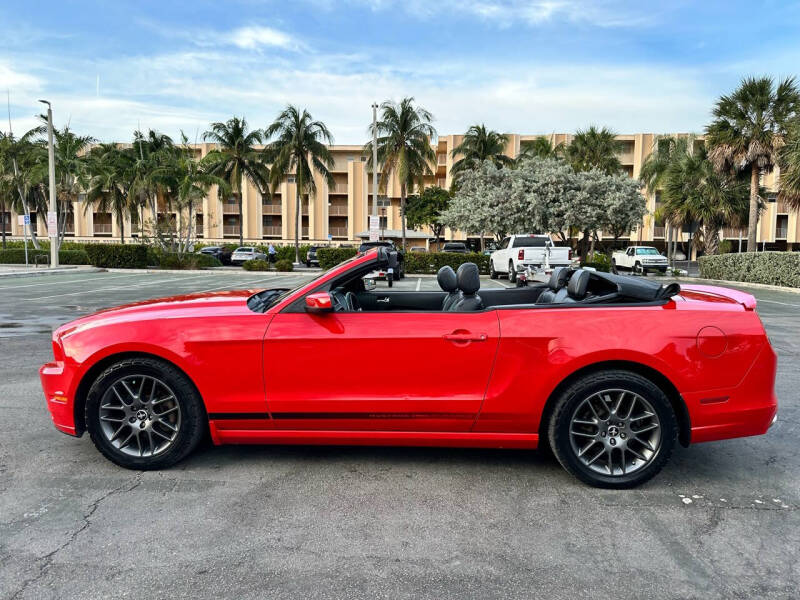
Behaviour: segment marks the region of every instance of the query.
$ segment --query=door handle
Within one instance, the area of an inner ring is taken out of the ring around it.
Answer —
[[[458,342],[482,342],[487,340],[488,336],[484,333],[475,334],[468,332],[454,332],[449,334],[445,334],[443,338],[449,341]]]

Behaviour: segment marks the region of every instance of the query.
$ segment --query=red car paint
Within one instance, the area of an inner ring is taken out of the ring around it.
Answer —
[[[250,311],[245,302],[254,291],[205,293],[140,302],[86,316],[56,329],[53,335],[54,360],[40,369],[46,399],[56,428],[72,435],[83,434],[82,402],[95,368],[123,353],[151,354],[176,364],[194,382],[204,402],[214,443],[261,443],[423,445],[536,448],[545,406],[561,383],[582,369],[618,365],[643,370],[674,391],[686,430],[683,437],[698,442],[766,433],[777,411],[774,383],[777,360],[755,310],[755,299],[747,293],[709,286],[684,286],[681,294],[658,306],[615,306],[490,309],[471,313],[423,312],[289,312],[284,309],[331,279],[375,261],[375,249],[342,264],[291,293],[263,314]]]

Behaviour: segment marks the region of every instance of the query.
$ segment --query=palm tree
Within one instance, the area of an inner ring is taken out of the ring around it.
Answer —
[[[769,173],[777,162],[779,149],[784,142],[789,121],[800,112],[800,93],[792,77],[786,78],[775,87],[773,79],[769,77],[743,79],[740,85],[732,94],[722,96],[717,102],[713,111],[714,120],[706,129],[706,141],[710,149],[709,157],[718,170],[750,171],[750,193],[747,250],[751,252],[757,250],[757,225],[760,202],[759,193],[760,173]]]
[[[570,144],[565,149],[566,158],[575,171],[588,171],[594,169],[599,170],[606,174],[617,174],[621,169],[621,164],[617,155],[621,149],[621,144],[616,139],[616,133],[604,127],[599,129],[591,125],[587,130],[578,130]]]
[[[436,135],[436,130],[432,125],[433,115],[422,107],[414,107],[414,97],[406,97],[399,104],[391,101],[386,101],[381,104],[381,119],[369,127],[369,133],[377,135],[377,158],[381,171],[381,186],[385,188],[389,176],[393,174],[397,177],[400,185],[401,201],[402,247],[406,246],[406,220],[405,213],[407,193],[417,181],[420,188],[424,188],[424,177],[433,173],[430,165],[435,162],[436,156],[431,144]],[[372,141],[364,146],[363,152],[368,156],[367,167],[373,169],[379,167],[372,164]]]
[[[697,223],[702,231],[704,245],[708,254],[717,254],[719,245],[719,231],[726,225],[739,226],[747,220],[748,204],[747,183],[729,171],[720,173],[709,159],[705,147],[692,151],[675,152],[661,178],[663,198],[660,214],[678,225]]]
[[[120,243],[125,244],[125,232],[124,223],[126,214],[133,217],[136,211],[136,206],[132,199],[130,192],[132,186],[133,166],[136,161],[134,148],[121,149],[114,143],[107,143],[94,147],[89,154],[88,170],[90,174],[87,196],[87,201],[84,205],[84,213],[97,203],[98,209],[104,212],[110,211],[116,216],[120,237]]]
[[[157,226],[158,216],[158,197],[166,191],[164,183],[160,178],[160,167],[169,161],[174,148],[174,142],[170,137],[153,130],[149,130],[146,136],[138,129],[134,134],[134,138],[132,146],[133,163],[130,167],[131,176],[129,193],[141,210],[139,229],[141,235],[144,227],[144,206],[148,203]]]
[[[300,263],[299,248],[302,194],[307,192],[310,198],[316,195],[317,188],[314,179],[314,171],[327,180],[328,185],[334,185],[334,178],[330,171],[334,163],[333,157],[326,144],[333,145],[333,137],[324,123],[316,120],[304,109],[301,114],[298,108],[289,105],[265,131],[266,139],[276,138],[268,146],[268,152],[273,159],[271,180],[274,189],[287,173],[294,172],[296,193],[295,220],[295,262]]]
[[[781,170],[780,177],[779,198],[784,201],[795,210],[800,210],[800,116],[794,120],[789,128],[785,146],[781,150],[779,157],[779,165]]]
[[[79,193],[87,187],[89,181],[87,169],[87,161],[86,150],[95,139],[89,136],[80,136],[71,131],[68,125],[60,129],[54,129],[54,149],[56,180],[56,194],[58,221],[58,245],[62,243],[65,234],[67,217],[72,211],[73,202],[77,201]]]
[[[32,208],[39,213],[44,207],[44,195],[42,191],[43,181],[47,171],[47,154],[41,140],[37,138],[45,129],[41,126],[29,130],[19,138],[15,138],[12,133],[1,133],[5,156],[10,165],[9,173],[12,178],[11,186],[18,192],[11,202],[11,208],[19,214],[30,215]],[[40,248],[34,224],[30,223],[29,230],[33,244],[36,249]]]
[[[470,126],[461,142],[451,152],[451,158],[462,157],[453,164],[452,173],[454,177],[465,171],[474,169],[484,161],[489,160],[498,168],[513,164],[514,160],[504,154],[508,141],[508,136],[492,130],[488,130],[484,124]]]
[[[240,245],[244,245],[242,201],[242,184],[245,179],[254,185],[262,197],[268,195],[269,189],[270,170],[265,161],[265,154],[255,146],[265,140],[262,130],[250,130],[246,119],[234,116],[225,123],[217,122],[211,124],[211,129],[204,133],[203,139],[217,143],[217,148],[208,153],[203,160],[204,172],[225,180],[229,186],[229,190],[238,201],[239,237]],[[221,198],[225,192],[222,188],[218,188],[218,194]]]
[[[521,144],[521,151],[516,161],[520,161],[532,158],[540,158],[544,159],[551,158],[562,158],[564,155],[565,148],[563,143],[553,145],[547,137],[540,136],[529,142],[525,142]]]

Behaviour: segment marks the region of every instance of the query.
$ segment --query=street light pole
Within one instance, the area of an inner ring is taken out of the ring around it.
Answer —
[[[378,178],[377,171],[378,167],[377,160],[377,112],[378,106],[377,102],[372,104],[373,114],[373,164],[372,180],[373,185],[372,215],[378,217],[378,205],[377,201],[378,189]]]
[[[52,111],[50,102],[43,100],[38,100],[42,103],[47,105],[48,147],[49,177],[49,198],[48,231],[50,239],[50,261],[51,267],[58,267],[58,233],[57,220],[55,176],[54,139],[53,134]],[[55,225],[51,227],[54,215],[55,217]]]

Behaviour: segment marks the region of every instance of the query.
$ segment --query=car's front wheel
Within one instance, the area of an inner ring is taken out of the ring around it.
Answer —
[[[126,468],[141,470],[149,470],[169,467],[187,456],[201,440],[206,429],[207,418],[199,395],[188,377],[170,363],[154,358],[140,357],[120,360],[103,371],[90,388],[86,404],[86,423],[91,439],[100,452],[114,463]]]
[[[615,370],[590,374],[581,378],[567,388],[556,401],[548,431],[550,447],[564,468],[579,479],[593,486],[619,489],[635,487],[655,476],[667,462],[676,443],[678,430],[676,417],[668,398],[660,388],[643,376],[627,371]]]

